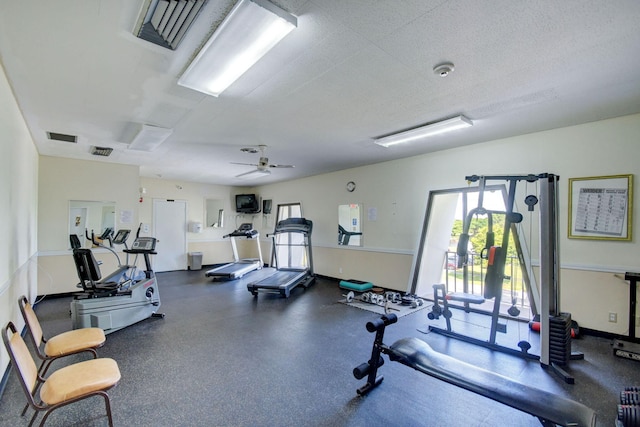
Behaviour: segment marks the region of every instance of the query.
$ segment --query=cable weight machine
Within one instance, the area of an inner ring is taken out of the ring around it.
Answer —
[[[478,295],[454,294],[447,298],[443,285],[434,285],[434,308],[438,309],[438,299],[445,303],[443,314],[447,322],[447,329],[429,326],[430,331],[495,350],[525,358],[538,359],[543,367],[550,367],[568,383],[573,384],[574,380],[562,367],[566,366],[570,360],[583,359],[582,353],[571,353],[571,315],[560,311],[559,250],[557,229],[558,217],[558,195],[557,188],[559,177],[553,174],[544,173],[535,175],[506,175],[484,176],[473,175],[465,177],[469,183],[479,182],[479,206],[481,211],[483,193],[486,181],[505,181],[509,184],[505,206],[505,223],[501,246],[486,247],[490,265],[486,272],[484,299],[494,299],[494,308],[491,313],[491,323],[489,339],[485,341],[451,331],[451,313],[446,306],[446,299],[450,299],[476,304]],[[517,183],[521,181],[538,182],[540,190],[539,199],[533,195],[526,196],[525,203],[531,212],[539,201],[540,289],[531,289],[530,293],[533,298],[534,308],[540,311],[540,356],[529,353],[531,346],[527,341],[518,342],[519,350],[496,344],[496,332],[505,332],[505,326],[499,323],[500,315],[499,311],[502,295],[502,288],[510,230],[518,223],[522,221],[522,214],[513,211]],[[439,313],[432,314],[428,318],[438,318]],[[442,287],[442,297],[438,293],[438,286]],[[462,236],[462,245],[466,245]]]

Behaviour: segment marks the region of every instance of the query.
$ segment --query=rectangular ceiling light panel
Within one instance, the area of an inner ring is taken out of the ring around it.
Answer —
[[[154,150],[168,138],[172,134],[173,130],[171,129],[150,125],[142,124],[138,132],[131,143],[129,144],[128,148],[133,150],[146,151],[150,152]]]
[[[243,74],[297,26],[297,18],[265,0],[240,0],[210,38],[180,78],[178,84],[216,97],[221,93]]]
[[[464,116],[461,115],[456,117],[405,131],[380,138],[373,139],[375,143],[384,147],[389,147],[394,145],[416,141],[427,137],[452,131],[472,126],[473,122]]]

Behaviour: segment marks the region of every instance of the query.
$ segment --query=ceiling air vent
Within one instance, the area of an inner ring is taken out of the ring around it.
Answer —
[[[99,156],[103,156],[107,157],[112,153],[113,149],[109,147],[105,147],[93,146],[91,148],[91,154],[94,155]]]
[[[184,36],[186,32],[207,0],[147,0],[143,6],[136,26],[133,33],[138,37],[142,39],[169,49],[175,50]]]
[[[52,132],[47,132],[47,137],[51,140],[60,141],[64,142],[77,143],[77,136],[75,135],[71,135]]]

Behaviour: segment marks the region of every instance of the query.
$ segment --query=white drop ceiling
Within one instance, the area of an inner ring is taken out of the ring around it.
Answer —
[[[263,184],[308,176],[502,138],[640,112],[640,0],[565,0],[273,0],[275,4],[298,17],[298,28],[216,99],[177,85],[176,81],[205,38],[235,3],[231,0],[209,0],[175,52],[134,37],[133,31],[143,0],[0,0],[0,60],[41,155],[139,165],[141,176],[229,185]],[[373,138],[462,114],[475,121],[473,128],[431,138],[427,142],[386,148],[373,144]],[[259,155],[240,152],[241,147],[266,145],[270,162],[296,165],[291,169],[273,169],[271,175],[249,182],[234,177],[252,168],[230,162],[258,163]],[[141,124],[174,129],[168,139],[152,152],[131,151],[127,146]],[[443,62],[455,63],[455,71],[444,79],[433,73],[434,66]],[[76,144],[48,140],[47,131],[79,136]],[[110,157],[91,156],[91,146],[114,148]]]

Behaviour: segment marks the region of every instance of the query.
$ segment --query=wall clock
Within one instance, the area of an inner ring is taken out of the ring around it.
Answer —
[[[351,181],[349,181],[346,185],[346,190],[350,192],[353,192],[355,190],[356,186],[355,182]]]

